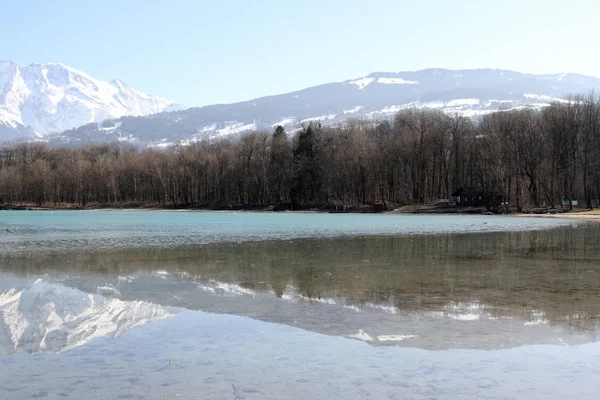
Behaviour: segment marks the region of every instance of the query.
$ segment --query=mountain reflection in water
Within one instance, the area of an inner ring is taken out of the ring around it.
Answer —
[[[83,345],[99,337],[117,337],[133,327],[175,315],[179,310],[155,305],[141,301],[124,301],[104,297],[97,294],[90,294],[56,283],[50,283],[39,280],[32,283],[1,275],[0,293],[0,355],[6,355],[18,350],[34,353],[44,352],[57,353]],[[6,290],[7,283],[13,286]]]
[[[599,324],[600,304],[600,224],[585,224],[575,228],[570,227],[544,231],[474,234],[445,234],[433,236],[371,237],[226,244],[141,251],[18,255],[0,255],[0,269],[3,280],[0,313],[16,327],[9,330],[12,344],[30,351],[60,351],[100,335],[117,335],[133,326],[171,315],[179,308],[233,314],[294,326],[321,333],[355,338],[376,345],[394,345],[432,349],[513,347],[525,344],[574,344],[594,341]],[[15,322],[7,311],[12,306],[10,299],[20,293],[21,298],[46,291],[36,299],[46,299],[28,303],[29,322]],[[14,333],[28,323],[31,340],[15,340]],[[28,289],[18,289],[24,279],[30,282]],[[45,327],[31,333],[32,325]],[[11,286],[11,279],[20,283]]]

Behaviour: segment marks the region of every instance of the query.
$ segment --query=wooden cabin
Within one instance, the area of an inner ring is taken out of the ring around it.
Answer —
[[[497,191],[484,190],[480,188],[468,189],[460,188],[451,194],[455,201],[456,206],[469,207],[485,207],[489,210],[496,209],[503,204],[504,200],[502,194]]]

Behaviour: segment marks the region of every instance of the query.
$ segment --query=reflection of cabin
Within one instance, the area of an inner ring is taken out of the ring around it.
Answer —
[[[502,205],[504,200],[502,194],[496,191],[486,191],[480,188],[474,189],[467,189],[461,188],[452,193],[452,195],[455,199],[456,205],[465,207],[468,206],[481,207],[485,206],[489,209],[495,209]]]

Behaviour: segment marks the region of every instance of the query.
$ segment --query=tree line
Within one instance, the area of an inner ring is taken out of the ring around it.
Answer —
[[[208,207],[216,205],[267,205],[290,204],[296,207],[329,204],[365,205],[379,199],[390,205],[430,203],[436,199],[448,199],[457,188],[476,188],[484,192],[499,192],[510,205],[520,210],[542,206],[555,207],[577,200],[588,208],[598,207],[600,195],[600,100],[593,93],[550,105],[541,110],[523,109],[491,112],[477,121],[461,116],[424,109],[402,109],[390,120],[352,120],[337,126],[322,126],[318,123],[310,123],[291,133],[278,125],[273,132],[255,131],[234,139],[227,138],[173,146],[165,150],[137,149],[133,146],[117,144],[99,144],[78,148],[50,148],[38,143],[29,143],[0,150],[0,204],[52,206],[77,205],[125,206],[146,205],[169,207]]]

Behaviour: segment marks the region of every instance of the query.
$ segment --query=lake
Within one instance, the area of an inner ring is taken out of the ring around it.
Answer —
[[[372,398],[376,399],[595,398],[600,385],[600,343],[596,338],[600,321],[600,224],[559,219],[453,215],[357,215],[353,214],[118,211],[0,211],[0,398],[174,398],[195,399]]]

